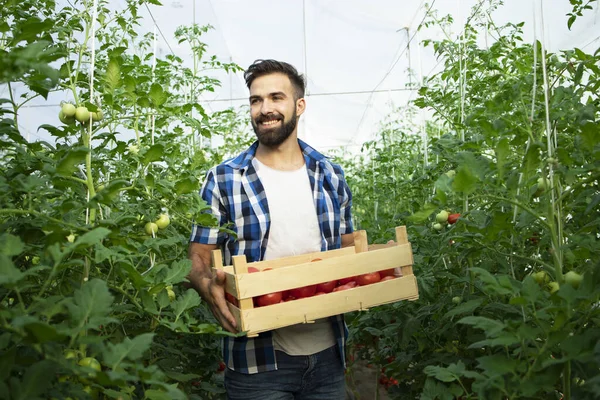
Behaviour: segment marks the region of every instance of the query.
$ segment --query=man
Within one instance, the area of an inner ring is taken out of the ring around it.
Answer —
[[[304,96],[305,79],[292,65],[272,60],[258,60],[246,70],[245,77],[250,93],[251,122],[258,140],[242,154],[211,169],[200,192],[221,224],[232,223],[237,238],[215,230],[194,225],[189,252],[193,267],[188,278],[210,307],[218,322],[227,330],[236,333],[236,322],[227,307],[224,292],[225,277],[222,271],[211,272],[211,251],[219,247],[223,249],[225,265],[231,265],[232,255],[245,255],[249,263],[311,252],[330,250],[353,244],[351,216],[351,194],[340,167],[297,138],[297,124],[306,107]],[[223,341],[223,354],[226,365],[225,382],[228,398],[233,400],[318,399],[339,400],[345,398],[344,349],[347,332],[342,315],[308,324],[301,324],[263,333],[255,338],[229,338]]]

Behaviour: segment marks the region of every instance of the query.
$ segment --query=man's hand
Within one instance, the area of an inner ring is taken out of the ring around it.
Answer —
[[[203,300],[207,302],[213,314],[221,326],[226,330],[233,333],[237,333],[237,325],[235,319],[229,310],[227,304],[225,297],[225,290],[226,276],[224,272],[220,270],[211,270],[211,251],[217,248],[215,245],[206,245],[195,243],[191,243],[189,249],[189,257],[192,261],[192,269],[187,277],[193,288],[197,290]]]

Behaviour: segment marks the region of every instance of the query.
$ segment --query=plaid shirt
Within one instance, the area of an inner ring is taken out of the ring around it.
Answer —
[[[269,237],[270,223],[269,209],[265,192],[252,163],[259,142],[255,142],[251,147],[236,157],[212,168],[208,173],[201,191],[201,196],[211,208],[212,214],[217,217],[219,224],[233,223],[232,230],[236,232],[237,239],[217,229],[194,225],[191,237],[192,242],[207,244],[217,244],[223,249],[225,265],[231,265],[232,255],[245,255],[248,262],[254,262],[262,260],[265,254]],[[341,248],[341,235],[353,232],[351,216],[351,193],[344,178],[342,168],[299,139],[299,144],[304,156],[314,200],[322,238],[321,251]],[[277,366],[271,331],[259,334],[256,338],[241,337],[223,339],[223,356],[229,368],[242,373],[253,373],[276,370]],[[344,350],[348,332],[342,315],[330,317],[344,367],[345,363]]]

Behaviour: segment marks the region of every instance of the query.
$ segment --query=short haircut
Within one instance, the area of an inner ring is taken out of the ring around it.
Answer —
[[[254,63],[248,67],[244,74],[244,76],[248,89],[249,89],[254,80],[259,77],[275,73],[281,73],[286,75],[290,80],[295,90],[295,100],[297,100],[304,97],[305,93],[306,82],[304,76],[298,73],[297,69],[289,63],[273,60],[263,60],[259,59],[254,61]]]

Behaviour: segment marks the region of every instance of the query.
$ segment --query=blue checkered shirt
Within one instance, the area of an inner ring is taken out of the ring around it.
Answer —
[[[201,191],[201,196],[210,207],[210,211],[218,220],[220,225],[233,222],[232,230],[236,232],[237,239],[218,229],[194,225],[190,241],[199,243],[219,245],[223,250],[225,265],[231,265],[232,255],[245,255],[248,262],[254,262],[262,260],[266,252],[270,226],[269,209],[265,192],[252,163],[259,143],[255,142],[251,147],[236,157],[212,168],[208,173]],[[299,139],[299,144],[304,156],[314,200],[322,238],[321,251],[337,249],[341,247],[341,235],[353,232],[351,213],[352,196],[340,166],[333,163],[326,157]],[[253,373],[276,370],[277,364],[271,331],[259,334],[256,338],[238,337],[223,339],[223,356],[229,368],[242,373]],[[330,317],[344,367],[345,363],[344,350],[348,332],[342,315]]]

